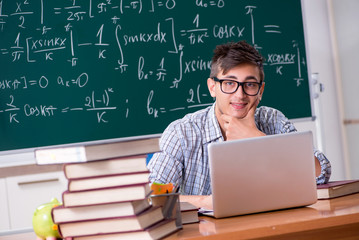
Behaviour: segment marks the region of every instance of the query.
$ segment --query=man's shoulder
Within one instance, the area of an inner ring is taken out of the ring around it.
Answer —
[[[254,114],[259,115],[271,116],[276,115],[285,115],[279,110],[271,107],[265,106],[261,106],[256,109],[256,113]]]
[[[261,106],[256,109],[255,118],[257,123],[272,122],[274,123],[279,121],[280,122],[283,120],[287,120],[286,116],[279,110],[271,107],[265,106]]]

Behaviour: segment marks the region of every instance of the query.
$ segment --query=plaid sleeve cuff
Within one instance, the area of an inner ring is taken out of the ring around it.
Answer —
[[[331,174],[331,165],[329,161],[321,151],[316,150],[314,154],[315,156],[319,160],[321,168],[321,173],[317,178],[316,176],[316,181],[318,185],[320,184],[324,184],[328,182],[330,178]]]

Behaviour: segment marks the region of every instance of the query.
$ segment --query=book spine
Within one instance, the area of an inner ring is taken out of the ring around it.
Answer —
[[[70,190],[65,191],[66,193],[67,194],[83,192],[86,192],[97,191],[110,189],[123,188],[139,186],[145,186],[147,183],[149,186],[150,182],[148,181],[144,183],[134,184],[132,184],[117,186],[108,187],[100,188],[82,190],[74,191],[68,191]]]
[[[136,215],[139,215],[149,210],[152,206],[151,205],[145,208],[145,209],[134,215],[133,214],[129,215],[121,215],[110,217],[92,218],[90,218],[82,220],[63,221],[57,221],[56,224],[74,223],[80,222],[93,221],[100,221],[109,219],[122,218],[127,218],[132,217]],[[103,205],[102,203],[101,205]]]
[[[107,177],[116,176],[121,176],[137,174],[147,173],[151,173],[147,170],[143,171],[133,172],[122,173],[114,174],[101,175],[95,176],[83,177],[73,178],[75,177],[69,178],[67,177],[65,173],[65,176],[69,181],[75,180],[92,179]]]
[[[103,188],[95,190],[85,190],[81,191],[71,192],[68,190],[64,191],[62,194],[62,200],[64,207],[70,208],[71,207],[88,206],[92,206],[104,204],[118,203],[122,202],[126,202],[131,201],[144,199],[143,198],[133,199],[129,200],[117,201],[102,203],[103,202],[97,203],[87,204],[81,205],[77,205],[69,204],[65,199],[65,195],[71,194],[75,194],[81,192],[87,192],[91,193],[93,192],[100,191],[108,189],[113,189],[122,188],[139,186],[143,186],[143,189],[145,193],[145,196],[143,197],[147,198],[149,197],[152,191],[151,191],[149,186],[149,182],[148,182],[144,184],[136,184],[124,186],[116,187],[111,187]]]

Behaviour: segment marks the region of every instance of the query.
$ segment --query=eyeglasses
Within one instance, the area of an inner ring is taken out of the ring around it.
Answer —
[[[262,86],[262,83],[254,82],[240,82],[232,80],[226,79],[218,79],[217,77],[213,77],[213,80],[217,82],[220,82],[221,90],[222,92],[227,94],[231,94],[237,91],[240,85],[241,86],[242,86],[243,91],[246,95],[250,96],[254,96],[258,94],[261,86]]]

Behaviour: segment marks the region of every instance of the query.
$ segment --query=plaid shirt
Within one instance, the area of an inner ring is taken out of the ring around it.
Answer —
[[[151,172],[150,177],[151,182],[155,181],[159,183],[170,183],[180,184],[181,194],[188,195],[211,195],[211,190],[208,157],[207,145],[212,142],[224,141],[218,122],[215,116],[214,109],[215,103],[211,106],[193,113],[188,114],[182,118],[171,123],[166,129],[162,135],[160,142],[161,152],[155,153],[147,166]],[[256,109],[255,119],[258,129],[268,135],[286,133],[297,131],[292,123],[278,110],[263,106]],[[315,149],[314,154],[319,160],[321,167],[321,174],[317,179],[317,184],[327,183],[331,174],[331,166],[324,154]]]

